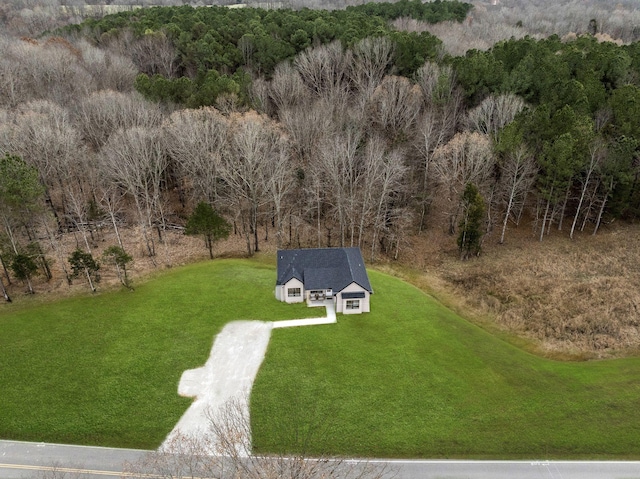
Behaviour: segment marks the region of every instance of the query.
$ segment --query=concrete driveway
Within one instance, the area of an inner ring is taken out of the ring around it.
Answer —
[[[327,316],[323,317],[270,322],[256,321],[235,321],[227,324],[215,338],[209,358],[203,367],[185,371],[182,376],[178,388],[180,396],[193,397],[194,401],[165,440],[161,447],[169,449],[173,440],[180,435],[213,439],[209,427],[208,415],[214,414],[232,399],[238,403],[246,417],[250,418],[248,400],[252,386],[267,349],[272,329],[277,328],[305,326],[336,323],[336,315],[333,301],[329,300],[325,302]],[[242,449],[250,451],[250,437]]]

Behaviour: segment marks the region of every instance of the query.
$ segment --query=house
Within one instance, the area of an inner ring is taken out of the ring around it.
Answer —
[[[336,312],[347,314],[355,314],[370,311],[370,295],[373,294],[360,249],[356,247],[348,248],[328,248],[285,250],[279,250],[277,254],[277,277],[275,295],[278,300],[290,303],[307,301],[308,306],[322,306],[326,300],[334,300]]]

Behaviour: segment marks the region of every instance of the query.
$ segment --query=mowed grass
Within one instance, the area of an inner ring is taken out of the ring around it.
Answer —
[[[532,356],[496,338],[459,317],[413,287],[394,278],[371,271],[373,288],[372,313],[359,316],[340,316],[336,325],[274,330],[268,353],[253,390],[251,409],[255,447],[260,451],[297,451],[383,457],[612,458],[640,458],[640,358],[582,363],[555,362]],[[36,298],[0,309],[0,438],[127,447],[154,448],[162,441],[192,401],[177,395],[177,384],[183,371],[205,364],[215,335],[227,321],[239,319],[275,320],[318,315],[317,309],[279,303],[273,297],[274,267],[254,259],[207,262],[167,271],[130,292],[101,293],[46,303]]]
[[[208,358],[214,337],[225,323],[238,319],[288,319],[310,316],[319,313],[301,305],[286,305],[274,300],[273,293],[275,273],[272,266],[241,260],[218,260],[170,270],[138,286],[133,293],[126,291],[101,293],[46,303],[37,297],[0,308],[0,438],[8,439],[140,448],[156,448],[189,406],[192,399],[177,396],[178,383],[183,370],[202,366]]]
[[[412,286],[380,273],[369,272],[373,287],[372,313],[359,316],[339,316],[337,325],[274,330],[267,356],[253,389],[251,411],[255,446],[259,452],[276,451],[319,453],[374,457],[563,458],[640,458],[640,358],[577,363],[557,362],[535,357],[494,337],[457,316]]]

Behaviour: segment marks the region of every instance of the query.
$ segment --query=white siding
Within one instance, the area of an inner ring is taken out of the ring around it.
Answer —
[[[284,287],[281,285],[276,285],[275,288],[275,295],[276,299],[280,301],[284,301]]]
[[[370,312],[370,293],[366,290],[357,284],[358,283],[353,282],[342,290],[336,296],[336,311],[345,314],[358,314],[364,312]],[[346,301],[348,300],[342,298],[342,294],[347,292],[363,292],[365,297],[363,298],[359,298],[360,304],[360,310],[346,310]]]
[[[303,283],[295,278],[293,278],[282,286],[283,290],[282,291],[283,298],[282,300],[288,303],[294,303],[303,302],[305,294]],[[289,297],[288,292],[289,288],[300,288],[300,296],[294,297]]]

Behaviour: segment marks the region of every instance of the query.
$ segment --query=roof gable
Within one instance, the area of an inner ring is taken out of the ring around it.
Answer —
[[[328,248],[285,250],[279,250],[277,258],[277,279],[276,284],[282,285],[294,277],[302,281],[306,289],[326,289],[330,288],[337,292],[354,282],[372,294],[372,290],[359,247],[351,248]]]

